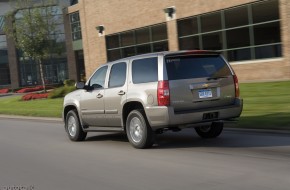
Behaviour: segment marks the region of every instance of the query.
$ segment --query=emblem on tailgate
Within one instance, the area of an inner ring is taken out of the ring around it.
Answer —
[[[210,85],[206,83],[201,86],[204,88],[208,88],[209,86]]]

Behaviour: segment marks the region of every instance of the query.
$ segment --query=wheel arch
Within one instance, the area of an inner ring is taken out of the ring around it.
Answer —
[[[132,110],[141,109],[145,111],[144,107],[142,103],[138,101],[132,101],[125,103],[122,110],[122,126],[125,130],[126,122],[127,118],[129,114]],[[146,118],[148,121],[147,115]]]
[[[63,120],[65,123],[67,113],[72,110],[76,110],[77,112],[77,114],[79,118],[81,125],[83,128],[83,123],[81,117],[81,115],[77,105],[73,104],[69,104],[65,106],[63,110]]]

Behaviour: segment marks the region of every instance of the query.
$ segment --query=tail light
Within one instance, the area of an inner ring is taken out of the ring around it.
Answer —
[[[169,106],[170,104],[170,96],[169,85],[169,81],[158,81],[158,87],[157,94],[158,102],[158,106]]]
[[[234,77],[235,89],[235,97],[239,97],[240,96],[240,92],[239,88],[238,79],[236,75],[232,76]]]

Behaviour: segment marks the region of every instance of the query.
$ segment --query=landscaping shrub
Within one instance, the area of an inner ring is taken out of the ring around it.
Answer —
[[[59,98],[63,97],[67,94],[75,90],[76,89],[75,86],[65,86],[57,88],[50,92],[48,97],[52,99],[55,98]]]
[[[9,91],[9,89],[0,89],[0,93],[5,94],[3,93],[8,93]]]
[[[74,81],[76,80],[68,79],[64,81],[64,85],[67,86],[74,86],[76,82]]]
[[[43,90],[43,87],[41,86],[37,86],[35,87],[31,87],[23,88],[19,90],[16,91],[16,93],[22,93],[33,92]]]
[[[29,93],[31,94],[27,94],[23,96],[22,95],[22,100],[25,101],[27,101],[37,99],[42,99],[46,98],[44,99],[48,98],[48,93]]]

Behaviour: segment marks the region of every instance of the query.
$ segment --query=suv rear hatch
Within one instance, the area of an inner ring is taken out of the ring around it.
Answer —
[[[175,112],[182,112],[186,111],[227,106],[234,104],[236,95],[235,78],[234,74],[227,63],[220,54],[200,51],[200,53],[196,53],[190,54],[186,53],[178,54],[170,54],[165,57],[165,63],[168,77],[170,92],[170,105],[174,108]]]

